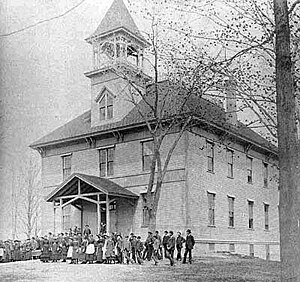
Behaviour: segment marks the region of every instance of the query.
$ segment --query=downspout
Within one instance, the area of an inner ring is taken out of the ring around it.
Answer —
[[[185,133],[184,143],[185,163],[185,183],[183,199],[183,203],[182,207],[183,209],[183,213],[185,210],[185,225],[186,229],[189,228],[190,228],[191,221],[189,207],[189,162],[189,131],[186,130]]]

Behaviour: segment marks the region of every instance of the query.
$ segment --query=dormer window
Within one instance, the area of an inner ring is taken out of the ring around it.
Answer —
[[[99,110],[99,117],[100,121],[109,120],[113,118],[113,100],[114,98],[112,94],[105,88],[101,93],[98,100]]]

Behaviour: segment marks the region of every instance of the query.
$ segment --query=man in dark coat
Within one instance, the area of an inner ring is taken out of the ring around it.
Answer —
[[[176,240],[174,236],[173,231],[169,231],[169,239],[167,245],[166,257],[170,260],[170,265],[173,266],[174,264],[174,253]]]
[[[145,247],[143,257],[144,261],[146,258],[149,262],[151,260],[153,251],[153,244],[154,242],[152,232],[149,231],[148,234],[148,238],[147,236],[144,246],[145,244]]]
[[[142,264],[142,252],[144,248],[143,243],[141,241],[141,237],[139,236],[137,237],[136,250],[136,254],[137,262],[140,264]]]
[[[137,241],[136,237],[133,232],[132,234],[131,232],[130,237],[129,239],[131,243],[131,248],[132,258],[135,263],[137,262],[136,257]]]
[[[192,250],[195,244],[195,242],[194,238],[191,234],[191,230],[189,228],[186,232],[187,236],[186,235],[185,248],[186,246],[184,256],[183,263],[186,263],[187,255],[189,255],[189,263],[192,263]]]
[[[181,252],[183,245],[184,241],[185,243],[185,239],[184,239],[182,235],[181,237],[181,232],[177,232],[176,242],[177,256],[176,260],[182,260]]]
[[[91,235],[91,228],[90,230],[89,225],[85,225],[85,228],[83,232],[84,238],[87,239],[89,238],[89,235]]]
[[[164,255],[165,259],[167,257],[166,254],[167,249],[167,245],[169,238],[168,231],[164,231],[164,235],[162,240],[162,244],[164,249]]]

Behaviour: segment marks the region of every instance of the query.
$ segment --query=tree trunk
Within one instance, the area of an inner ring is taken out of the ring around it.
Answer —
[[[299,199],[300,179],[299,151],[295,112],[296,108],[294,87],[293,83],[292,68],[290,45],[290,29],[289,25],[287,0],[274,0],[274,7],[276,31],[276,81],[277,103],[278,135],[279,167],[279,178],[280,200],[279,210],[280,232],[281,271],[281,281],[300,281],[300,234],[299,223],[300,215],[299,211],[300,205]]]

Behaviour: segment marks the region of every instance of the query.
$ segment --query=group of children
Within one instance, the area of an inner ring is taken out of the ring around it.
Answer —
[[[57,236],[50,234],[41,238],[33,238],[21,244],[20,241],[7,241],[3,243],[0,242],[0,262],[6,262],[30,259],[38,256],[42,262],[56,262],[60,261],[65,262],[69,261],[70,264],[115,263],[135,263],[142,264],[144,260],[153,260],[156,266],[161,259],[166,258],[170,260],[170,265],[174,265],[174,255],[176,249],[177,251],[176,260],[182,260],[182,250],[185,242],[185,251],[182,263],[186,263],[187,256],[189,253],[189,262],[192,263],[192,256],[191,251],[195,243],[194,239],[189,228],[185,239],[178,231],[176,238],[172,231],[165,231],[162,238],[157,230],[153,235],[150,231],[144,243],[141,241],[141,237],[137,236],[132,233],[124,237],[120,233],[92,235],[88,224],[83,231],[77,228],[67,233],[62,233]]]
[[[28,239],[24,241],[16,240],[12,240],[0,241],[0,263],[10,262],[14,261],[29,260],[35,257],[35,253],[37,250],[37,258],[38,256],[39,243],[34,236],[30,239]]]

